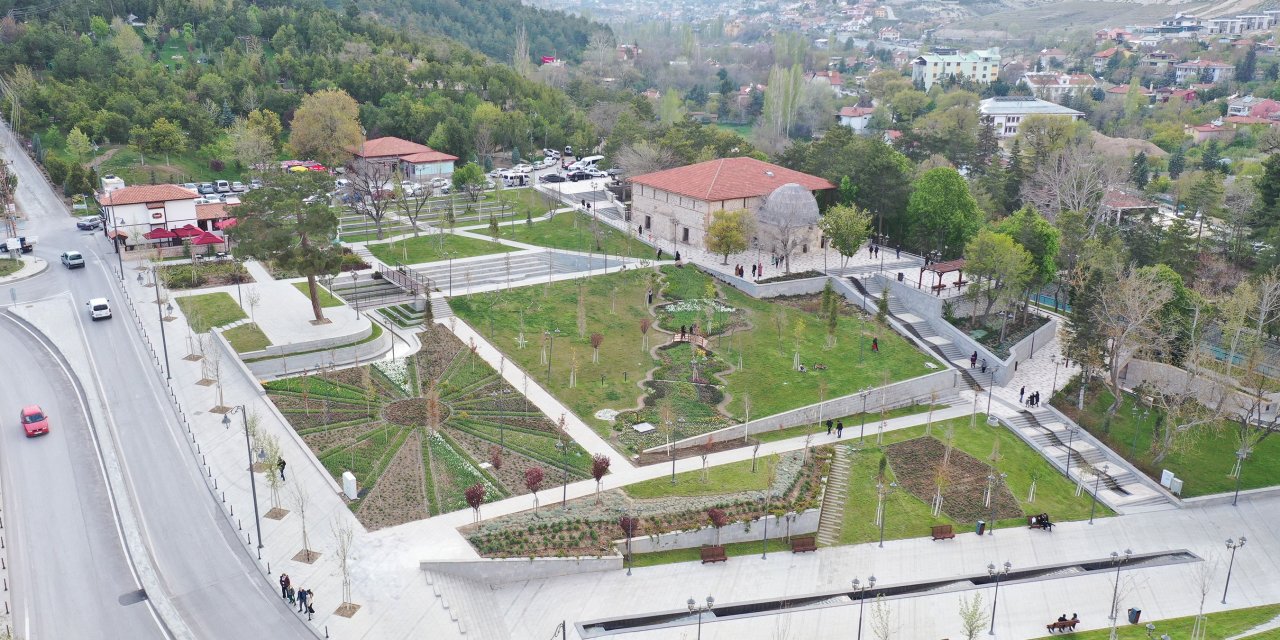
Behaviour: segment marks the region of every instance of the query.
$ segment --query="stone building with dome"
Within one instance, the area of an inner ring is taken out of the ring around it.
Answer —
[[[757,236],[761,250],[768,251],[769,242],[782,240],[772,231],[785,221],[789,240],[801,240],[795,251],[816,247],[820,239],[817,224],[818,209],[814,193],[837,187],[828,180],[748,157],[734,157],[714,160],[632,177],[631,225],[642,228],[655,244],[673,253],[683,247],[706,248],[706,232],[715,211],[747,209],[757,216]]]
[[[760,250],[781,257],[785,262],[785,271],[790,273],[790,260],[793,256],[807,252],[821,241],[821,233],[818,226],[820,218],[818,204],[812,191],[796,183],[788,183],[778,187],[764,197],[756,215],[756,236]]]

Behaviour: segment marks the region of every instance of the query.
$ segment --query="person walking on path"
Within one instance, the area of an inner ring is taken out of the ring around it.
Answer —
[[[280,476],[281,480],[284,481],[285,479],[285,474],[286,462],[282,457],[278,461],[277,466]]]
[[[1022,386],[1020,390],[1019,401],[1021,403],[1023,403],[1025,394],[1025,386]]]
[[[842,439],[842,434],[844,426],[842,420],[837,422],[837,437]]]
[[[873,353],[878,353],[879,348],[878,343],[878,338],[873,338],[872,345],[872,349]]]
[[[296,604],[296,591],[292,586],[287,589],[287,599],[291,607]]]
[[[985,358],[984,357],[981,361],[981,373],[985,374],[987,371],[987,362]]]
[[[657,260],[662,260],[663,254],[663,249],[660,247],[658,247],[656,257],[657,255]]]
[[[298,612],[305,613],[306,610],[309,593],[307,589],[300,589],[297,594]]]
[[[288,599],[288,591],[290,584],[290,578],[287,573],[281,573],[279,580],[279,583],[281,587],[281,591],[282,599]]]
[[[874,244],[870,244],[869,243],[868,248],[869,257],[874,257]]]
[[[312,590],[307,590],[307,603],[306,608],[307,618],[309,621],[312,620],[315,612],[314,605],[314,594]]]
[[[899,244],[895,248],[895,259],[900,259],[901,252],[901,248]]]
[[[833,422],[831,419],[827,419],[825,423],[826,429],[827,436],[831,435],[833,428]]]
[[[977,353],[975,350],[970,357],[970,367],[971,369],[976,367],[977,357]]]
[[[753,279],[756,277],[757,273],[757,266],[754,262],[751,266],[752,277]]]

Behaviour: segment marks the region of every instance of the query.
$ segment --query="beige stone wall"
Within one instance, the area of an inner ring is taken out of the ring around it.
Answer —
[[[635,185],[632,191],[632,223],[638,225],[644,225],[646,215],[651,218],[651,224],[645,234],[652,234],[653,241],[667,249],[673,241],[677,248],[687,246],[705,249],[706,230],[715,211],[747,208],[754,212],[758,210],[762,199],[758,197],[708,202],[657,189],[644,185]],[[688,229],[688,240],[684,239],[684,229]]]

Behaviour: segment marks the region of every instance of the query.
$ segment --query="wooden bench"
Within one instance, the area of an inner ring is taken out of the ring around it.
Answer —
[[[791,541],[791,545],[793,553],[811,552],[816,551],[816,536],[807,536],[793,537]]]
[[[955,533],[954,533],[951,525],[938,525],[932,527],[932,539],[934,540],[951,539],[955,537]]]
[[[932,285],[931,289],[935,292],[939,292],[947,289],[949,285],[942,283]]]
[[[1052,522],[1046,524],[1040,523],[1036,521],[1036,516],[1027,516],[1028,529],[1039,529],[1051,531],[1053,526],[1054,526]]]
[[[1069,620],[1067,621],[1056,621],[1045,626],[1050,633],[1057,631],[1073,631],[1079,620]]]
[[[700,548],[701,560],[703,564],[719,562],[725,562],[727,557],[723,546],[703,546]]]

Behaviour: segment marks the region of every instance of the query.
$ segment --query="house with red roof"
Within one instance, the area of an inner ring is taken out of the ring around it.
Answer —
[[[848,106],[840,109],[837,115],[839,124],[851,128],[856,133],[860,134],[865,132],[874,109],[873,107],[869,107]]]
[[[1093,65],[1095,72],[1100,73],[1105,70],[1111,59],[1118,55],[1123,51],[1120,47],[1114,46],[1093,54],[1092,59]]]
[[[156,229],[172,229],[196,223],[198,219],[196,205],[198,194],[194,191],[171,184],[129,186],[113,189],[98,195],[97,200],[103,211],[106,222],[105,229],[109,237],[128,247],[147,242],[142,235]]]
[[[399,166],[401,174],[407,179],[418,181],[439,177],[447,177],[451,175],[458,157],[432,149],[428,146],[395,137],[388,136],[365,141],[360,146],[350,149],[353,155],[353,161],[357,163],[363,162],[394,163]]]
[[[632,192],[631,210],[633,222],[641,226],[653,239],[677,248],[682,245],[704,248],[706,232],[715,211],[745,209],[757,212],[766,196],[782,185],[795,183],[812,192],[834,189],[835,185],[828,180],[748,157],[735,157],[713,160],[642,175],[631,178]]]
[[[1280,112],[1280,101],[1264,98],[1260,99],[1250,95],[1228,100],[1227,116],[1246,116],[1258,118],[1276,118]]]
[[[1220,122],[1213,122],[1207,124],[1195,126],[1187,125],[1184,129],[1185,133],[1192,136],[1194,143],[1198,144],[1209,140],[1228,141],[1234,136],[1234,128],[1225,126]]]

